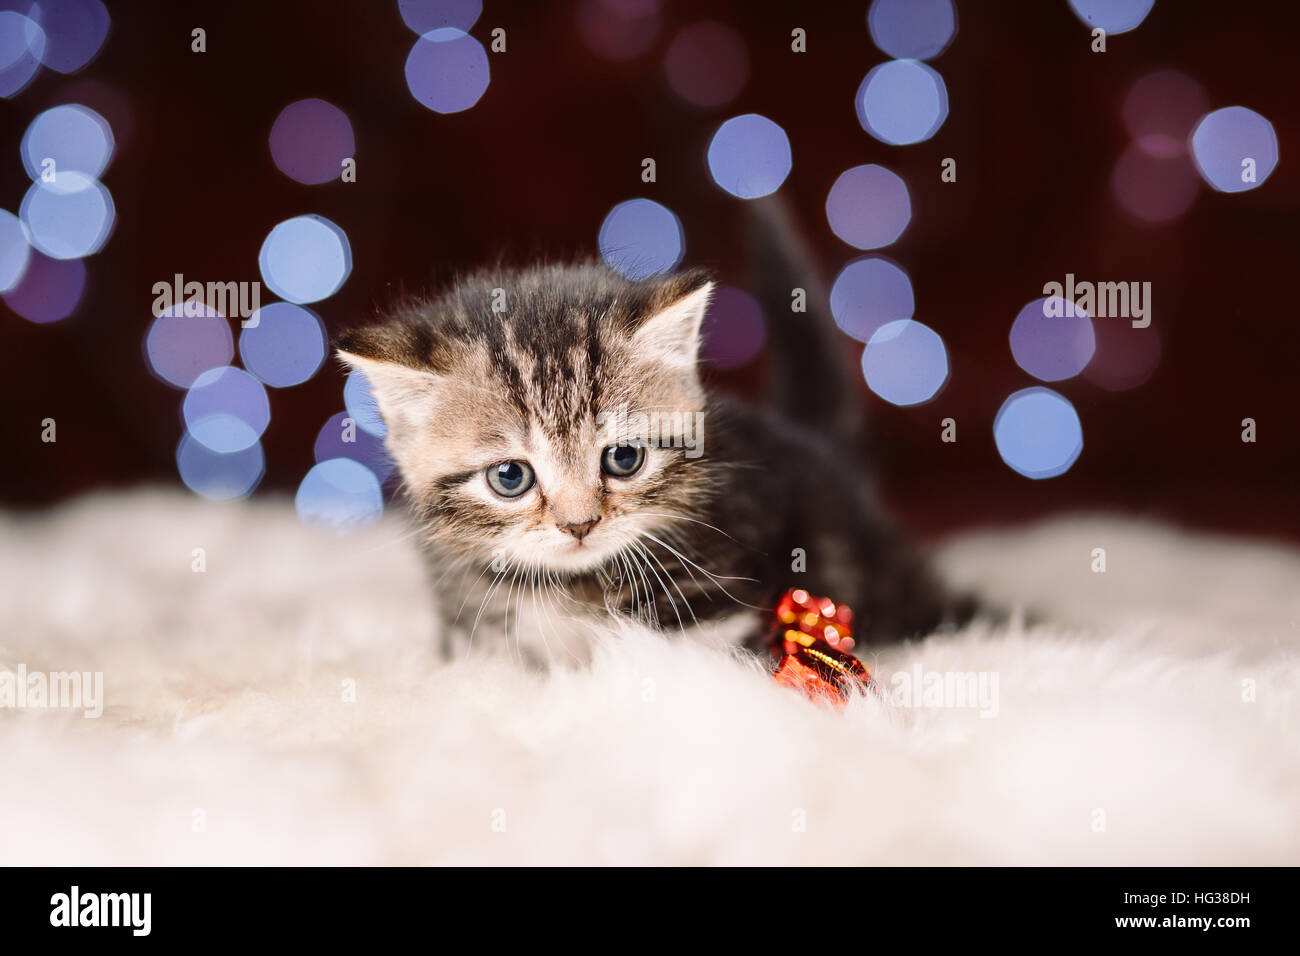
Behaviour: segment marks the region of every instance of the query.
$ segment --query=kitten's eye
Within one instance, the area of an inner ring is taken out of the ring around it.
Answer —
[[[504,463],[490,466],[486,472],[486,479],[493,491],[505,498],[514,498],[523,494],[531,488],[535,482],[534,472],[525,461],[509,461]]]
[[[635,445],[622,444],[607,447],[602,454],[601,463],[602,469],[606,474],[617,477],[628,477],[640,469],[646,457],[646,450],[644,445]]]

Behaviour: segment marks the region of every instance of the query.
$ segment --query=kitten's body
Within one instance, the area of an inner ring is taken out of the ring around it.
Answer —
[[[785,267],[795,260],[769,243],[780,263],[763,267],[761,285],[768,286],[771,341],[785,353],[777,364],[778,407],[753,407],[704,390],[696,366],[700,327],[712,285],[702,273],[632,282],[599,266],[546,267],[474,277],[435,301],[406,308],[384,325],[349,333],[340,343],[342,357],[367,373],[389,431],[387,439],[419,521],[443,618],[442,647],[450,654],[497,645],[541,660],[584,656],[591,622],[623,612],[663,628],[754,642],[765,631],[772,607],[787,588],[802,587],[854,607],[859,640],[885,640],[929,631],[944,617],[945,597],[876,503],[863,466],[855,395],[830,353],[838,348],[818,311],[783,316],[771,304],[772,293],[801,283]],[[626,418],[662,413],[673,433],[626,436]],[[700,447],[680,441],[683,422],[700,427]],[[642,462],[630,475],[618,471],[638,453]]]

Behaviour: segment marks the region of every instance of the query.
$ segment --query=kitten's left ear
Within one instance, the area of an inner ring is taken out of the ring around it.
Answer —
[[[421,357],[427,357],[430,351],[429,343],[416,331],[401,326],[374,326],[355,329],[343,334],[335,343],[337,357],[349,367],[364,373],[379,411],[390,432],[399,431],[430,414],[430,403],[437,393],[442,377],[428,369],[419,367]]]
[[[695,271],[671,278],[657,298],[662,304],[641,325],[632,336],[632,341],[638,352],[649,354],[663,364],[674,367],[693,368],[697,360],[700,343],[702,324],[715,284],[706,273]]]

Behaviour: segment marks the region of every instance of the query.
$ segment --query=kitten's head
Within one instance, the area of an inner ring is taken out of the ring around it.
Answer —
[[[466,280],[433,302],[403,308],[386,323],[349,332],[339,340],[339,357],[366,375],[387,429],[386,442],[428,534],[437,543],[472,558],[568,572],[589,571],[611,560],[643,531],[659,535],[700,503],[709,489],[697,443],[703,438],[704,398],[696,367],[702,321],[713,286],[702,272],[632,282],[594,264],[485,274]]]

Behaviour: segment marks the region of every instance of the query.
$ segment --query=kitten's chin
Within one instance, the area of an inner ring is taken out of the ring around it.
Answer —
[[[550,552],[540,559],[540,563],[549,570],[570,574],[594,571],[609,560],[615,551],[607,549],[594,547],[587,545],[582,545]]]
[[[594,545],[588,542],[541,548],[530,553],[514,555],[517,561],[526,566],[539,566],[549,571],[567,575],[584,573],[594,571],[609,561],[617,551],[618,547]]]

